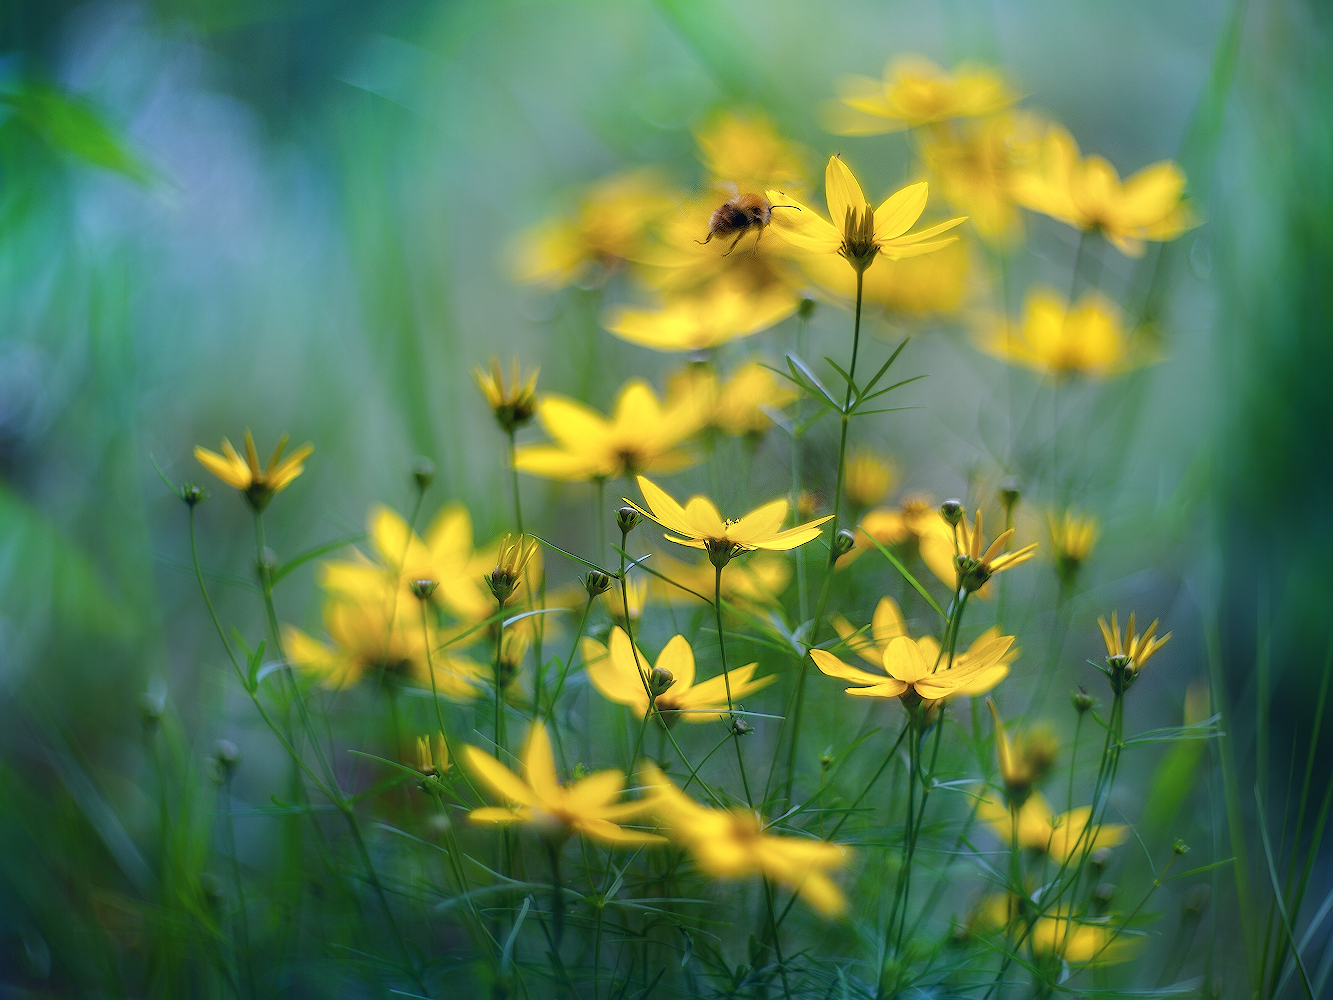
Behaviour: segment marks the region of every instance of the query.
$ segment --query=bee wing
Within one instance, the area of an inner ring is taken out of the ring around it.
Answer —
[[[731,198],[737,198],[741,195],[737,183],[730,180],[717,180],[713,182],[712,187],[727,194]]]

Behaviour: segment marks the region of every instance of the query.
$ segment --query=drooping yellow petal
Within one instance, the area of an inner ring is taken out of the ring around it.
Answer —
[[[536,793],[516,775],[488,753],[472,746],[466,746],[464,752],[470,769],[497,793],[512,802],[526,806],[537,807],[541,804]]]

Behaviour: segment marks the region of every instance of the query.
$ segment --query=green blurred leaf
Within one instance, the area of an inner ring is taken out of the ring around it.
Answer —
[[[18,90],[0,94],[0,104],[6,105],[14,112],[6,126],[19,123],[35,134],[52,149],[93,165],[119,173],[141,184],[148,184],[155,174],[114,128],[89,104],[46,84],[29,82]]]

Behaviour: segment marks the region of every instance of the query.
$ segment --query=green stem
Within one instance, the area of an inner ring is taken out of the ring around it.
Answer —
[[[519,535],[523,535],[524,531],[519,490],[519,484],[518,471],[516,465],[516,451],[514,430],[510,429],[507,433],[508,443],[508,463],[510,468],[516,528]]]
[[[241,932],[242,946],[245,958],[245,972],[251,997],[258,997],[251,952],[247,907],[241,870],[237,853],[232,805],[232,776],[229,768],[225,773],[223,792],[224,829],[227,839],[227,850],[231,858],[232,873],[236,888],[238,916]]]
[[[864,270],[857,268],[857,284],[855,310],[853,350],[848,375],[848,382],[842,414],[839,452],[837,469],[832,527],[832,534],[835,538],[839,527],[844,481],[846,442],[856,366],[858,357],[862,307]],[[832,572],[833,566],[831,561],[827,571]],[[817,632],[818,621],[814,627]]]
[[[714,606],[719,645],[730,723],[734,740],[737,759],[747,803],[753,809],[753,800],[750,789],[743,756],[740,746],[740,732],[736,724],[732,694],[729,678],[729,669],[727,664],[721,606],[721,589],[722,567],[715,564],[715,595]]]

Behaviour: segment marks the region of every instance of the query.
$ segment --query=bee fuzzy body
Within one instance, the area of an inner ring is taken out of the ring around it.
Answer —
[[[707,237],[698,243],[707,244],[715,236],[725,238],[734,234],[735,238],[724,256],[730,253],[749,230],[757,230],[762,238],[762,230],[771,223],[773,207],[766,198],[756,194],[744,194],[732,198],[713,211],[710,217]]]

